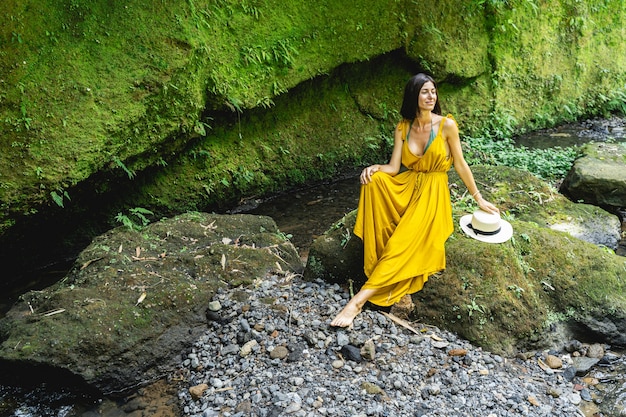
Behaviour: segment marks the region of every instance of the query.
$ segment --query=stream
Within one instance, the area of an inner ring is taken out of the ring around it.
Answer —
[[[264,200],[251,200],[229,212],[257,214],[270,216],[275,220],[281,232],[289,236],[304,261],[307,257],[309,248],[314,240],[328,229],[335,222],[358,205],[359,191],[358,173],[354,172],[332,182],[314,184],[309,188],[305,188]],[[78,390],[49,382],[40,382],[46,375],[24,375],[25,381],[9,383],[8,375],[0,375],[0,416],[29,417],[49,416],[60,417],[80,416],[87,417],[102,415],[102,402],[86,396]],[[515,143],[529,148],[568,147],[581,145],[592,140],[602,141],[611,136],[615,141],[626,141],[626,119],[612,118],[563,125],[555,128],[530,133],[516,139]],[[626,398],[626,386],[623,376],[626,365],[625,359],[620,359],[621,363],[610,371],[602,370],[601,382],[611,389],[616,398]],[[48,285],[63,277],[71,265],[64,265],[33,279],[40,287]],[[0,299],[0,318],[9,309],[17,294],[4,294]],[[623,240],[616,253],[626,257],[626,245]],[[119,410],[118,414],[104,413],[108,415],[124,416],[126,412]],[[622,230],[626,231],[626,222],[622,222]]]

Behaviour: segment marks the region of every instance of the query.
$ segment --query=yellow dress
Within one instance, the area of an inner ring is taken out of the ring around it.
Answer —
[[[404,140],[402,151],[402,164],[409,169],[394,176],[381,172],[374,173],[371,183],[362,186],[354,233],[364,241],[364,270],[368,279],[361,289],[379,289],[369,300],[376,305],[389,306],[400,300],[404,295],[420,291],[430,275],[446,268],[444,244],[453,231],[452,213],[447,172],[452,165],[452,157],[448,155],[442,133],[446,117],[440,121],[438,132],[426,148],[422,156],[413,155],[408,146],[408,137],[411,122],[404,120],[400,125]]]

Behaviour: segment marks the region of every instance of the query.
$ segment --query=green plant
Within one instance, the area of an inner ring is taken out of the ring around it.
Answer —
[[[286,241],[291,239],[293,236],[292,234],[281,232],[283,231],[278,231],[277,234],[282,239]]]
[[[153,212],[144,208],[137,207],[129,210],[129,215],[122,214],[121,212],[117,214],[116,219],[117,222],[121,223],[125,226],[130,230],[135,230],[137,231],[142,229],[150,223],[150,220],[145,215],[153,215]],[[135,218],[139,220],[139,222],[135,221]]]
[[[507,288],[508,290],[513,292],[516,298],[520,299],[524,290],[524,289],[516,285],[509,285]]]
[[[345,248],[349,241],[351,237],[351,233],[349,229],[348,228],[344,228],[342,232],[341,247],[345,249]]]
[[[477,297],[473,297],[468,305],[467,303],[466,306],[468,313],[468,317],[471,319],[474,314],[477,313],[485,314],[485,306],[476,302]]]
[[[53,200],[59,207],[64,208],[64,198],[68,200],[69,201],[71,201],[70,197],[67,191],[60,189],[59,188],[57,193],[57,191],[51,191],[50,194]]]
[[[117,156],[113,156],[113,161],[116,165],[124,170],[128,176],[129,179],[133,179],[136,175],[134,171],[130,170]]]
[[[532,149],[522,146],[516,146],[510,138],[501,139],[496,141],[487,136],[466,137],[463,142],[465,157],[469,164],[500,165],[509,166],[529,171],[534,175],[545,180],[553,180],[563,178],[568,172],[579,153],[578,149],[573,147],[563,148],[557,147],[549,149]]]

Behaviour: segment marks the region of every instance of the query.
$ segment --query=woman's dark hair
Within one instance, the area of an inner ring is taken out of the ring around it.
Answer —
[[[416,116],[418,109],[418,98],[420,90],[425,83],[430,81],[437,89],[437,85],[434,79],[430,76],[423,73],[419,73],[410,78],[405,87],[402,105],[400,112],[402,117],[409,120],[413,120]],[[437,114],[441,114],[441,110],[439,102],[439,98],[437,95],[437,100],[433,112]]]

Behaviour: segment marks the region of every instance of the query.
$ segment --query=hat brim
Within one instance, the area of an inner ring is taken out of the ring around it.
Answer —
[[[512,237],[513,231],[512,225],[507,221],[503,219],[500,219],[500,225],[501,229],[497,234],[493,235],[484,235],[475,233],[469,226],[474,215],[470,214],[462,216],[459,223],[462,230],[469,236],[473,238],[482,242],[491,243],[503,243],[507,241]]]

